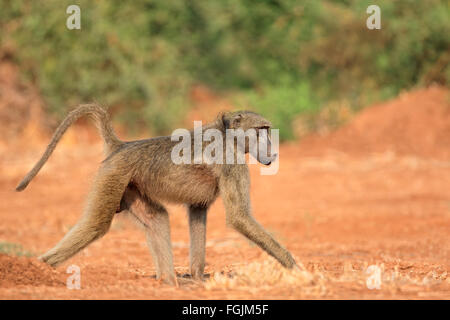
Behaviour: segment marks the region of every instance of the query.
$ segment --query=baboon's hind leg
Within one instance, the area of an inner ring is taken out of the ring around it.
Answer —
[[[103,167],[99,171],[92,187],[84,214],[74,227],[70,230],[56,246],[38,258],[53,266],[60,264],[74,255],[87,246],[92,242],[101,237],[108,231],[112,220],[128,182],[126,175],[117,173],[110,169]]]
[[[165,208],[157,202],[145,198],[131,185],[126,191],[122,200],[122,205],[140,225],[145,228],[147,243],[151,253],[156,269],[157,275],[157,279],[161,279],[169,284],[176,285],[177,281],[174,269],[170,232],[170,226],[168,214]]]

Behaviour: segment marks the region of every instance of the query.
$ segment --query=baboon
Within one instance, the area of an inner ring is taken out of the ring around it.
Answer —
[[[250,182],[247,164],[175,164],[171,159],[171,151],[176,143],[168,136],[156,137],[144,140],[125,142],[118,139],[113,131],[107,111],[96,104],[81,105],[70,113],[55,131],[51,141],[42,157],[17,187],[17,191],[23,191],[49,158],[61,138],[70,125],[83,116],[89,116],[94,119],[105,145],[105,158],[101,164],[93,183],[83,215],[77,223],[53,248],[38,258],[54,267],[71,257],[107,232],[116,213],[129,213],[145,230],[148,244],[157,272],[157,278],[171,284],[178,284],[173,264],[168,213],[162,202],[180,203],[187,205],[190,234],[190,274],[195,279],[203,279],[205,263],[205,240],[207,213],[208,209],[218,196],[222,197],[226,212],[226,222],[235,229],[275,258],[286,268],[297,268],[296,262],[288,251],[283,247],[252,217],[249,193]],[[202,129],[214,128],[225,134],[227,129],[251,129],[270,130],[271,122],[256,113],[248,111],[222,113],[211,123],[202,127]],[[260,163],[268,165],[276,158],[276,154],[264,156],[257,154],[255,156]],[[266,148],[270,150],[270,140],[266,140]],[[249,153],[247,144],[243,152]]]

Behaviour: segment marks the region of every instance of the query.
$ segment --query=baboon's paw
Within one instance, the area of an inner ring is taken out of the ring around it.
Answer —
[[[160,283],[172,286],[179,287],[178,280],[177,282],[177,277],[174,275],[163,275],[159,278],[156,279],[160,282]]]
[[[46,253],[38,257],[38,261],[39,260],[51,266],[51,267],[55,267],[61,262],[57,255],[49,253]]]

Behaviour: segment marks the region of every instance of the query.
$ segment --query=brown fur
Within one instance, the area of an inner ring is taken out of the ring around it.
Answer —
[[[209,207],[220,194],[226,209],[227,223],[274,257],[285,267],[290,268],[297,266],[290,253],[274,240],[252,217],[249,196],[250,179],[247,164],[174,164],[171,159],[171,151],[176,142],[171,141],[170,136],[153,138],[139,141],[123,142],[117,139],[111,127],[107,113],[101,107],[94,105],[84,105],[71,112],[58,129],[42,158],[18,186],[17,191],[23,190],[49,158],[57,143],[70,125],[83,115],[92,115],[96,121],[106,145],[106,157],[99,170],[90,193],[84,214],[78,222],[55,247],[39,258],[53,266],[63,262],[106,233],[117,210],[128,213],[145,229],[149,246],[157,269],[157,277],[176,285],[176,279],[173,264],[168,213],[161,203],[165,201],[186,204],[188,208],[190,231],[190,268],[192,276],[200,280],[203,276],[205,260],[206,214]],[[212,123],[201,129],[215,128],[225,133],[226,129],[239,128],[246,130],[250,128],[270,128],[270,122],[254,112],[242,111],[222,114]],[[257,159],[266,165],[271,161]]]

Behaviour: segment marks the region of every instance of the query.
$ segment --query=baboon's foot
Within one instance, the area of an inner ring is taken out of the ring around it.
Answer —
[[[157,280],[162,283],[178,287],[177,275],[174,269],[173,271],[169,269],[170,270],[158,270],[156,276],[156,280]]]
[[[169,275],[163,275],[158,278],[157,279],[161,282],[165,284],[177,287],[179,287],[178,281],[176,276],[175,274],[171,275],[173,274]]]
[[[202,272],[192,272],[190,276],[191,278],[192,279],[196,281],[203,281],[204,279],[204,273]]]
[[[63,261],[56,253],[53,253],[49,251],[49,252],[46,253],[38,257],[38,261],[39,260],[53,267],[55,267],[60,263]]]
[[[209,274],[195,275],[191,273],[186,273],[181,275],[181,278],[188,280],[195,281],[203,281],[209,278],[210,278],[211,275]]]
[[[283,248],[284,253],[283,251],[281,255],[281,259],[278,259],[279,261],[285,268],[290,269],[298,269],[299,267],[296,262],[295,260],[289,252],[284,249]]]

